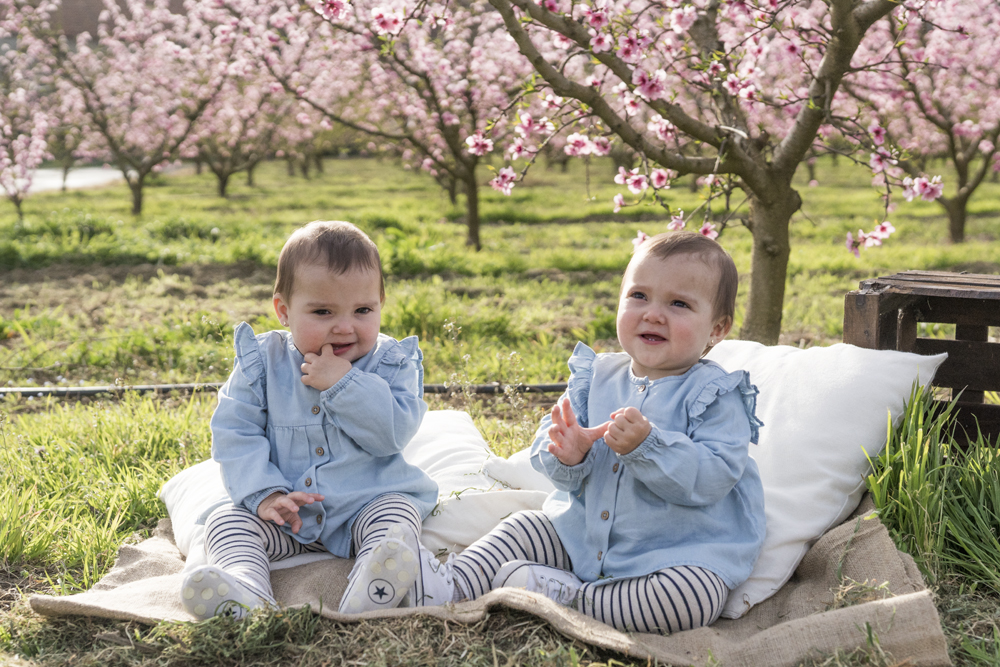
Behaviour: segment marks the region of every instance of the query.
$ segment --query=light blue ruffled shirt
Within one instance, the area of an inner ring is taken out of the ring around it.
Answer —
[[[422,470],[404,461],[401,452],[418,430],[427,408],[423,400],[422,354],[415,336],[398,341],[381,333],[373,350],[353,363],[352,369],[333,386],[322,392],[301,383],[303,357],[286,331],[272,331],[256,336],[245,321],[236,327],[234,371],[219,392],[219,402],[211,421],[213,458],[220,463],[223,481],[233,502],[255,513],[261,501],[275,491],[323,493],[326,500],[301,507],[299,513],[303,523],[298,534],[292,534],[288,525],[279,527],[301,543],[319,541],[334,555],[346,558],[351,556],[351,524],[362,507],[381,494],[393,492],[408,496],[424,519],[437,503],[438,487]]]
[[[763,491],[757,467],[747,452],[750,441],[755,443],[761,422],[755,417],[756,390],[745,371],[729,373],[713,361],[701,360],[684,374],[653,380],[634,377],[627,354],[598,354],[580,342],[569,361],[571,373],[566,394],[581,426],[603,424],[612,412],[626,406],[637,407],[652,424],[650,435],[632,452],[619,456],[600,438],[579,465],[566,466],[548,451],[551,417],[544,417],[531,449],[531,465],[550,477],[557,490],[548,497],[543,508],[569,554],[574,572],[582,581],[614,580],[645,575],[663,568],[686,565],[708,568],[733,589],[749,577],[765,537]]]

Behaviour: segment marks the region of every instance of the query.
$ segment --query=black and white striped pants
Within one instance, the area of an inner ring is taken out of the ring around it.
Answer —
[[[280,561],[299,554],[322,552],[327,550],[319,541],[304,545],[280,530],[276,524],[263,520],[244,508],[229,504],[216,509],[206,521],[206,546],[209,564],[220,567],[253,592],[269,601],[274,602],[270,579],[269,563]],[[381,540],[392,525],[403,524],[411,528],[419,541],[421,523],[419,513],[407,498],[399,494],[383,494],[365,505],[352,525],[352,550],[355,558],[362,558]]]
[[[647,575],[603,585],[598,582],[586,582],[581,589],[578,610],[619,630],[651,633],[670,633],[709,625],[719,617],[728,592],[724,582],[712,571],[692,566],[680,566],[659,570]],[[549,519],[541,511],[524,511],[513,514],[459,555],[453,565],[456,578],[467,597],[474,599],[490,591],[493,578],[502,565],[513,560],[527,560],[572,572],[571,560]]]

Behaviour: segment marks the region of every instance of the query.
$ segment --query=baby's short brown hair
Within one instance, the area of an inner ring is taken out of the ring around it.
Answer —
[[[667,232],[652,237],[638,246],[635,255],[648,254],[662,260],[675,255],[696,255],[717,271],[719,278],[716,295],[713,301],[714,316],[719,319],[726,318],[732,324],[735,314],[735,305],[738,289],[738,271],[730,255],[715,241],[695,232]]]
[[[314,221],[296,230],[288,239],[279,254],[276,279],[273,292],[287,300],[291,298],[294,288],[295,268],[302,264],[325,262],[327,267],[334,273],[341,274],[357,268],[377,271],[380,279],[380,299],[384,304],[385,298],[384,278],[377,246],[366,234],[353,224],[341,221]]]

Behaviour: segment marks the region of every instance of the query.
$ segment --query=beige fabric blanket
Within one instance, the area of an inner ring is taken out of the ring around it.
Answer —
[[[328,560],[272,572],[276,598],[287,606],[310,605],[324,616],[343,623],[379,615],[387,617],[421,613],[461,622],[477,622],[492,608],[503,607],[522,610],[538,616],[569,637],[631,656],[676,665],[705,665],[711,655],[725,666],[796,665],[807,658],[865,647],[870,627],[882,648],[900,662],[918,667],[950,664],[937,610],[912,559],[897,550],[878,518],[863,519],[873,507],[867,500],[856,515],[821,538],[806,555],[791,581],[776,594],[736,620],[720,620],[711,627],[665,636],[620,632],[535,594],[513,589],[497,590],[478,600],[445,607],[395,610],[351,617],[336,612],[353,560]],[[180,603],[181,572],[185,561],[175,545],[169,520],[162,520],[153,537],[137,544],[123,546],[113,570],[88,592],[62,597],[37,595],[30,598],[31,609],[45,615],[85,615],[153,623],[160,620],[192,620]],[[850,580],[884,586],[884,592],[846,606],[834,599],[843,582]]]

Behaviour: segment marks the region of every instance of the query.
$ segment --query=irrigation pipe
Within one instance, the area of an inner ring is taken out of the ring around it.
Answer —
[[[224,383],[191,383],[185,384],[88,386],[74,387],[18,387],[0,388],[0,399],[9,394],[27,397],[81,398],[103,395],[120,395],[128,392],[166,394],[175,392],[179,394],[190,394],[204,392],[217,391]],[[564,383],[515,385],[515,391],[526,393],[563,393],[568,385]],[[469,391],[476,394],[503,394],[507,386],[496,383],[468,385]],[[449,394],[462,393],[464,387],[439,384],[426,384],[423,393],[432,394]]]

